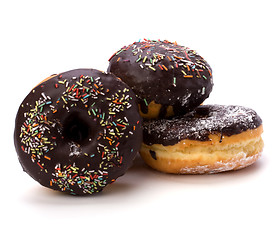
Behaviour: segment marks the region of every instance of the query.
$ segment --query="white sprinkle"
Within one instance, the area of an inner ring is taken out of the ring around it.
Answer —
[[[41,93],[41,94],[46,101],[47,98],[44,92]]]
[[[203,96],[205,93],[205,87],[203,87],[201,93]]]

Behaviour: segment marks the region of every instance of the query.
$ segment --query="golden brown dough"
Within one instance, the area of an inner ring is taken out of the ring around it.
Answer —
[[[193,112],[181,117],[177,117],[170,119],[164,119],[145,121],[143,125],[143,141],[140,153],[142,157],[148,165],[157,170],[168,173],[183,174],[196,174],[213,173],[240,169],[250,165],[256,161],[260,156],[264,145],[261,136],[263,129],[262,121],[255,111],[249,108],[231,105],[227,106],[223,105],[205,105],[197,107]]]
[[[224,136],[222,143],[219,142],[220,136],[218,135],[211,135],[210,137],[211,141],[202,142],[193,140],[184,140],[172,146],[164,146],[160,144],[155,144],[150,146],[143,143],[140,152],[141,156],[150,167],[162,172],[180,174],[197,174],[214,173],[232,170],[237,170],[248,166],[254,163],[260,156],[264,145],[261,136],[263,130],[262,125],[256,129],[252,130],[247,130],[246,132],[228,137]],[[151,152],[155,152],[156,159],[152,157]]]

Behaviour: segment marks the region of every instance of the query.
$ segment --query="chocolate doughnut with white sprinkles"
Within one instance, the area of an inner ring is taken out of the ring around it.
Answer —
[[[42,185],[46,187],[75,195],[82,195],[96,193],[102,191],[105,186],[113,182],[124,173],[132,164],[134,158],[140,147],[142,139],[142,122],[138,110],[136,96],[128,86],[111,73],[107,73],[92,69],[78,69],[52,76],[35,87],[24,100],[19,108],[16,118],[14,136],[15,147],[22,167],[27,173]]]
[[[145,41],[136,42],[122,48],[113,55],[109,60],[109,64],[108,71],[113,73],[129,85],[138,97],[140,109],[140,114],[147,119],[164,118],[172,116],[182,115],[192,110],[203,102],[209,95],[212,90],[213,85],[212,76],[212,70],[209,64],[199,55],[195,51],[183,46],[167,41],[163,41],[143,40]]]
[[[263,130],[262,121],[255,111],[246,107],[230,105],[203,105],[198,107],[193,111],[183,116],[174,117],[173,119],[164,119],[145,121],[143,124],[143,141],[140,153],[142,157],[148,165],[157,170],[168,173],[185,174],[196,174],[213,173],[241,169],[254,163],[261,155],[263,148],[263,141],[261,137]]]

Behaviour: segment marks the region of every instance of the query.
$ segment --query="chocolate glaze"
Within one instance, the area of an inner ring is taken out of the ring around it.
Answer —
[[[162,105],[159,118],[165,117],[167,108],[169,105],[173,106],[174,115],[181,115],[192,110],[203,102],[209,95],[212,90],[213,85],[211,68],[205,60],[193,50],[187,48],[167,41],[156,41],[147,40],[140,42],[136,42],[128,46],[124,47],[113,55],[109,60],[109,64],[108,71],[113,73],[129,85],[138,97],[142,113],[148,113],[147,105],[153,100],[157,103]]]
[[[198,107],[193,111],[181,117],[177,117],[170,119],[151,120],[143,123],[143,140],[146,145],[161,144],[165,146],[169,145],[173,145],[185,139],[201,141],[209,141],[209,134],[221,134],[221,138],[220,142],[222,142],[222,136],[230,136],[241,133],[249,129],[254,129],[260,126],[262,123],[261,119],[254,110],[240,106],[235,106],[231,105],[227,106],[219,105],[203,105]]]
[[[130,167],[135,156],[139,149],[142,139],[141,118],[138,111],[136,96],[126,84],[113,75],[91,69],[78,69],[59,74],[35,87],[23,101],[18,111],[15,124],[14,141],[19,160],[24,170],[43,186],[73,194],[88,194],[99,192],[108,184],[113,182]]]

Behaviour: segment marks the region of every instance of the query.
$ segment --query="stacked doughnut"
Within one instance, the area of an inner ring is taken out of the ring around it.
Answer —
[[[213,86],[211,66],[193,50],[168,41],[159,41],[145,40],[133,43],[120,49],[109,60],[108,73],[92,69],[78,69],[53,75],[43,81],[33,88],[20,105],[15,122],[14,141],[19,160],[24,170],[33,178],[45,187],[76,195],[82,195],[100,192],[109,184],[115,182],[117,178],[123,175],[132,164],[134,158],[138,151],[147,164],[157,170],[168,173],[185,174],[196,174],[213,173],[243,168],[253,163],[259,158],[263,148],[262,133],[262,120],[254,110],[240,106],[201,105],[211,92]]]
[[[144,119],[143,128],[143,141],[140,151],[141,156],[148,165],[157,170],[168,173],[185,174],[197,174],[214,173],[240,169],[252,164],[260,157],[263,147],[263,142],[261,136],[263,130],[261,119],[254,110],[240,106],[210,105],[201,105],[211,92],[213,86],[211,66],[193,50],[168,41],[157,41],[145,40],[139,42],[135,42],[120,49],[110,58],[108,71],[113,73],[127,83],[136,94],[141,115]]]

